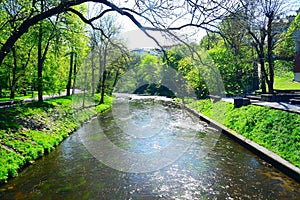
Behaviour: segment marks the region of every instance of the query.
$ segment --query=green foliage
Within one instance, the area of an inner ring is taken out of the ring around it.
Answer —
[[[64,97],[51,99],[47,100],[42,103],[33,103],[13,108],[6,108],[0,109],[0,125],[2,129],[0,132],[0,183],[5,181],[10,177],[16,177],[19,169],[23,166],[50,152],[71,133],[78,128],[80,123],[88,120],[92,116],[97,114],[96,110],[101,113],[110,108],[114,97],[106,96],[105,103],[96,108],[92,107],[77,110],[72,108],[73,106],[73,102],[72,97]]]
[[[294,56],[295,48],[293,35],[294,31],[300,28],[300,14],[298,14],[293,21],[287,31],[288,32],[284,32],[280,35],[278,44],[276,46],[274,52],[276,56],[284,58],[293,58]]]
[[[275,78],[277,77],[281,77],[294,76],[294,72],[293,74],[294,68],[294,63],[293,61],[277,60],[275,62],[274,60],[275,74]]]
[[[210,67],[211,65],[211,59],[207,57],[207,53],[202,51],[198,45],[194,47],[195,52],[192,52],[184,46],[177,46],[168,51],[167,50],[167,54],[166,65],[176,70],[179,74],[169,77],[163,77],[170,80],[168,81],[171,82],[174,80],[178,83],[186,83],[186,85],[175,86],[180,87],[178,90],[196,94],[197,98],[202,98],[206,97],[209,93],[207,84],[211,85],[209,79],[211,76],[210,72],[212,71]],[[184,80],[181,80],[183,76]],[[201,58],[197,57],[200,56]]]
[[[97,105],[96,108],[97,113],[103,113],[107,111],[107,110],[111,108],[112,103],[114,99],[114,97],[107,95],[105,95],[104,102],[104,104]],[[95,97],[96,99],[99,95],[100,98],[100,94],[96,94]]]
[[[249,48],[241,48],[239,54],[237,55],[231,50],[225,46],[224,41],[220,40],[217,46],[214,47],[207,51],[207,52],[211,57],[220,72],[225,88],[227,94],[238,95],[252,90],[253,76],[254,67],[252,61],[251,52]]]
[[[97,106],[96,105],[96,110],[98,113],[102,113],[109,109],[110,107],[110,106],[105,104],[101,104]]]
[[[235,48],[229,48],[225,41],[213,34],[210,35],[206,36],[200,41],[200,46],[195,44],[193,54],[190,50],[183,46],[178,46],[173,48],[167,52],[167,60],[166,64],[181,73],[187,81],[189,86],[193,89],[198,98],[204,98],[211,94],[220,94],[218,87],[222,81],[224,85],[226,94],[237,95],[246,93],[253,90],[254,70],[257,66],[253,66],[253,52],[241,38],[236,44]],[[178,77],[173,77],[171,78],[175,79]]]
[[[251,105],[234,109],[232,103],[222,102],[218,102],[214,104],[209,100],[204,100],[191,103],[191,107],[198,109],[202,113],[215,120],[234,130],[240,134],[272,151],[300,168],[300,130],[299,126],[300,122],[300,116],[294,113],[290,113],[285,111],[275,110],[268,107],[263,107]],[[225,108],[225,118],[220,118],[220,112],[212,113],[213,109],[220,110],[221,107]]]
[[[14,152],[10,151],[7,150],[0,147],[0,182],[3,181],[7,180],[9,177],[13,177],[17,176],[18,173],[18,169],[25,164],[25,158],[20,155]]]
[[[285,77],[292,73],[293,73],[294,65],[294,60],[293,62],[295,49],[293,34],[295,30],[300,29],[300,14],[298,14],[293,21],[287,31],[288,32],[283,32],[280,36],[274,50],[274,53],[280,60],[275,61],[275,75],[278,77]]]
[[[27,33],[21,36],[19,40],[15,43],[13,50],[6,57],[0,67],[0,89],[6,89],[18,95],[22,95],[27,96],[33,90],[37,89],[37,66],[38,46],[40,40],[41,42],[43,58],[43,75],[42,79],[44,92],[54,94],[58,94],[65,89],[69,70],[69,57],[67,56],[71,51],[76,53],[76,65],[78,69],[85,58],[88,50],[86,28],[86,24],[74,14],[69,13],[64,15],[57,15],[43,20],[29,28]],[[26,1],[1,2],[0,17],[1,30],[0,33],[0,43],[3,44],[13,32],[17,32],[18,27],[26,19],[35,15],[40,12],[37,8],[37,2]],[[82,13],[86,13],[86,5],[81,5],[72,7],[78,10]],[[45,1],[45,6],[49,8],[58,4],[54,1]],[[39,40],[40,34],[41,32],[43,37]]]
[[[279,89],[294,90],[299,90],[300,88],[300,83],[293,81],[294,77],[294,73],[290,72],[291,73],[285,73],[285,75],[280,75],[282,76],[275,77],[274,86],[275,89]]]

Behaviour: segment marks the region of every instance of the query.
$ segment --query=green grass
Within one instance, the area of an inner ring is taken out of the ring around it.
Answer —
[[[283,89],[290,90],[300,90],[300,83],[293,81],[293,74],[289,74],[283,77],[275,77],[274,80],[274,89],[278,89],[285,90]]]
[[[32,93],[31,91],[27,91],[27,95],[25,97],[24,95],[19,93],[15,93],[15,97],[14,99],[10,99],[10,91],[8,90],[2,90],[2,95],[4,95],[0,98],[0,102],[4,102],[14,100],[18,100],[34,98],[38,96],[38,92],[36,91],[33,92],[33,96],[32,97]],[[42,93],[45,95],[51,95],[49,96],[54,95],[47,92]]]
[[[267,148],[298,167],[300,167],[300,115],[279,110],[275,110],[268,107],[263,107],[251,105],[238,108],[234,108],[232,103],[224,102],[218,102],[214,104],[211,100],[204,100],[192,103],[190,106],[207,116],[223,124],[249,139]],[[220,112],[221,107],[224,112]]]
[[[14,100],[19,100],[32,98],[32,94],[31,93],[27,93],[29,94],[25,96],[21,94],[15,94],[15,98],[14,99],[10,99],[9,94],[10,93],[6,93],[5,97],[0,98],[0,102],[4,102]],[[34,97],[38,96],[37,95],[37,92],[34,92]]]
[[[0,162],[0,183],[5,182],[8,178],[17,176],[19,169],[23,166],[32,162],[46,153],[50,152],[71,133],[79,127],[81,123],[90,119],[90,117],[98,113],[102,113],[109,109],[111,106],[113,98],[106,95],[105,103],[96,107],[82,108],[77,110],[73,108],[73,101],[72,97],[65,97],[55,98],[47,100],[42,103],[36,102],[12,108],[6,108],[0,109]]]

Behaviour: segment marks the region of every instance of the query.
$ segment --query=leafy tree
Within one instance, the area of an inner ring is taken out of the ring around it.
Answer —
[[[252,1],[248,1],[240,0],[241,7],[237,7],[239,8],[233,12],[233,16],[238,18],[238,21],[242,23],[240,26],[244,28],[252,39],[252,45],[254,45],[256,52],[258,56],[258,60],[260,64],[261,72],[261,82],[262,92],[265,93],[267,92],[266,85],[267,84],[269,94],[274,92],[273,84],[274,86],[274,50],[278,35],[278,30],[274,27],[274,23],[275,19],[285,14],[289,5],[288,1],[280,0],[276,0],[272,1],[266,0]]]
[[[290,25],[287,31],[282,33],[279,38],[276,46],[274,51],[277,58],[278,59],[283,60],[287,60],[289,61],[293,60],[294,56],[295,48],[293,34],[295,30],[300,29],[300,12],[295,18],[293,22]]]
[[[107,16],[102,18],[95,26],[102,30],[101,32],[92,30],[91,35],[91,42],[92,55],[91,59],[92,63],[92,95],[94,94],[96,77],[95,79],[95,71],[96,69],[94,60],[96,55],[99,64],[98,67],[98,90],[101,94],[99,103],[102,104],[104,103],[105,91],[110,90],[107,86],[107,80],[111,78],[111,69],[117,66],[112,64],[122,56],[122,54],[126,51],[124,47],[120,41],[120,35],[121,25],[116,22],[116,16],[112,15]]]
[[[167,32],[172,31],[181,30],[189,26],[206,28],[210,27],[214,27],[214,22],[220,20],[226,11],[221,4],[213,1],[209,3],[200,1],[201,2],[195,2],[190,0],[186,0],[179,4],[177,1],[158,1],[154,0],[146,1],[135,1],[134,5],[125,7],[119,6],[110,1],[94,0],[93,2],[97,3],[103,7],[102,11],[92,18],[88,19],[79,11],[73,8],[74,6],[82,4],[89,1],[85,0],[45,1],[45,10],[37,9],[39,5],[43,0],[39,1],[33,0],[32,1],[26,0],[27,6],[23,15],[20,17],[19,12],[16,16],[17,16],[18,25],[15,31],[8,37],[4,41],[0,49],[0,65],[2,64],[3,60],[11,50],[18,39],[27,32],[30,27],[44,20],[53,16],[67,12],[71,12],[77,15],[86,23],[94,27],[93,22],[101,18],[109,12],[114,12],[119,14],[128,18],[147,35],[155,40],[148,32],[150,30],[157,30]],[[231,6],[236,2],[225,1],[226,6]],[[145,25],[142,25],[141,20],[147,21]],[[187,21],[182,21],[181,18],[190,19]],[[178,18],[178,13],[182,14]],[[173,22],[178,21],[178,24]]]
[[[282,33],[279,38],[274,50],[275,58],[275,71],[278,76],[282,76],[286,74],[291,74],[292,71],[293,73],[294,65],[294,60],[295,48],[293,34],[295,30],[300,29],[300,13],[298,13],[294,20],[290,25],[287,31]]]
[[[65,87],[66,73],[68,64],[65,56],[69,51],[67,47],[71,47],[73,44],[74,53],[76,53],[76,61],[74,67],[80,65],[80,60],[84,57],[86,45],[85,41],[85,23],[80,20],[77,15],[67,14],[69,15],[57,15],[41,21],[37,24],[33,25],[28,28],[28,32],[23,34],[14,45],[13,49],[0,67],[1,71],[5,72],[0,82],[1,88],[5,88],[10,87],[12,100],[16,91],[21,92],[25,95],[29,87],[39,90],[39,100],[42,101],[43,92],[49,92],[54,93],[62,91]],[[13,1],[12,3],[6,2],[1,3],[0,12],[2,17],[0,23],[1,45],[12,33],[9,31],[18,32],[17,27],[24,21],[26,16],[37,12],[41,12],[42,8],[47,9],[52,6],[55,6],[55,2],[42,0],[38,1]],[[84,14],[84,6],[73,7]]]
[[[237,48],[233,51],[229,48],[226,47],[224,40],[220,40],[217,46],[207,51],[207,52],[211,57],[219,70],[223,80],[227,94],[238,95],[246,93],[252,90],[253,86],[253,80],[255,73],[253,73],[253,67],[252,63],[251,48],[250,51],[245,48],[238,48],[239,53],[236,55]]]

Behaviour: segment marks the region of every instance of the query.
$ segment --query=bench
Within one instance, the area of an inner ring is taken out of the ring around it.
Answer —
[[[261,97],[259,96],[251,95],[247,95],[246,97],[253,100],[261,100]]]
[[[247,105],[251,104],[250,100],[249,98],[245,98],[237,97],[235,98],[234,99],[234,108],[239,108],[243,106],[247,106]]]
[[[300,97],[295,97],[297,98],[290,99],[291,104],[296,105],[300,105]]]
[[[287,90],[279,89],[275,89],[273,90],[277,93],[300,93],[300,90]]]
[[[299,97],[300,97],[300,94],[292,93],[281,93],[277,94],[262,94],[261,97],[261,101],[272,102],[290,102],[290,99],[295,99]]]

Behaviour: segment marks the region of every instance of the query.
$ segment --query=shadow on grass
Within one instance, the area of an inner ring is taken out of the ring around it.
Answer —
[[[32,115],[35,112],[40,112],[39,109],[43,110],[44,111],[55,107],[52,102],[46,101],[44,102],[35,102],[23,105],[17,106],[10,108],[4,108],[0,109],[0,126],[2,130],[6,130],[10,129],[12,131],[16,131],[21,127],[17,119],[20,119],[20,117],[24,117]],[[31,113],[30,110],[35,110]]]

